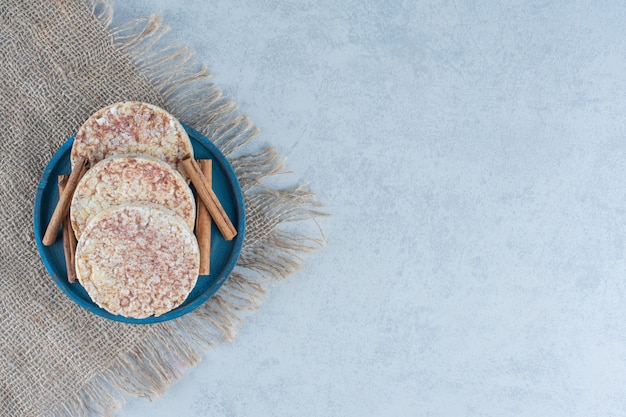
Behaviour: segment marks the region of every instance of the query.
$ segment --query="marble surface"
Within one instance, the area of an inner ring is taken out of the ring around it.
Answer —
[[[235,341],[206,352],[202,361],[157,400],[133,399],[119,416],[558,416],[623,415],[626,405],[626,194],[624,188],[626,160],[626,57],[626,8],[621,1],[373,1],[126,1],[116,1],[116,23],[158,12],[172,28],[168,39],[190,45],[215,75],[214,80],[262,130],[259,141],[277,146],[293,172],[285,181],[308,181],[333,217],[321,220],[328,247],[310,256],[302,271],[273,288],[259,311],[247,315]]]

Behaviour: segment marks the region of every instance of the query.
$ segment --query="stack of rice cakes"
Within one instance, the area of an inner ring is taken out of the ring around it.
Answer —
[[[181,124],[171,115],[158,107],[138,102],[125,102],[110,105],[98,111],[87,120],[77,134],[71,152],[72,166],[83,156],[89,160],[92,167],[79,182],[73,196],[70,211],[71,224],[78,241],[75,258],[77,278],[95,303],[113,314],[134,318],[143,318],[162,315],[182,304],[196,284],[199,268],[199,248],[193,232],[196,207],[181,160],[184,155],[193,153],[191,142]]]

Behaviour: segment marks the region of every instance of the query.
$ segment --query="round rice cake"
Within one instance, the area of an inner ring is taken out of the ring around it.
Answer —
[[[188,227],[193,231],[195,219],[195,202],[191,189],[181,175],[167,164],[155,158],[144,155],[118,155],[99,162],[87,171],[77,186],[72,198],[70,210],[71,225],[78,239],[91,218],[98,213],[116,205],[120,205],[128,203],[153,203],[167,207],[184,219]]]
[[[92,165],[110,156],[121,154],[136,153],[150,155],[167,163],[182,174],[186,180],[188,177],[182,165],[182,158],[187,154],[193,155],[193,150],[191,142],[183,127],[171,114],[160,108],[150,104],[139,102],[130,101],[112,104],[97,111],[83,124],[77,133],[72,147],[70,157],[73,167],[81,157],[87,158]]]
[[[182,304],[195,285],[199,270],[199,251],[196,239],[183,220],[170,210],[154,205],[128,205],[114,207],[95,216],[85,229],[76,249],[76,273],[79,281],[96,304],[113,314],[133,318],[143,318],[162,315]]]

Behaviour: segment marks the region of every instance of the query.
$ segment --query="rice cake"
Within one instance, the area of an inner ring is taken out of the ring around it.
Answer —
[[[181,159],[187,154],[193,155],[193,149],[189,138],[181,124],[171,114],[156,106],[145,103],[131,101],[112,104],[97,111],[83,124],[76,135],[71,151],[70,158],[73,167],[82,156],[88,158],[92,165],[110,156],[121,154],[136,153],[150,155],[167,163],[179,171],[184,178],[188,178],[182,166]]]
[[[162,315],[182,304],[196,284],[199,268],[199,253],[197,241],[183,220],[170,210],[154,205],[129,205],[111,208],[96,215],[85,229],[76,249],[76,273],[79,281],[96,304],[113,314],[134,318],[143,318]]]
[[[98,213],[116,205],[122,205],[128,203],[153,203],[167,207],[184,219],[188,227],[193,231],[195,219],[195,201],[191,190],[181,175],[167,164],[155,158],[144,155],[118,155],[99,162],[86,173],[77,186],[72,199],[70,210],[71,225],[78,239],[91,218]]]

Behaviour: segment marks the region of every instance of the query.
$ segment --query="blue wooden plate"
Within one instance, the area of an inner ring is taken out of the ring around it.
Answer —
[[[57,240],[52,246],[43,246],[42,239],[59,197],[57,180],[58,174],[70,174],[70,152],[75,137],[70,138],[54,155],[43,172],[37,191],[34,209],[34,233],[40,255],[53,280],[73,301],[90,311],[105,318],[122,322],[142,324],[162,322],[179,317],[193,310],[209,299],[224,283],[235,266],[243,244],[245,232],[245,210],[243,193],[232,167],[220,150],[202,134],[188,126],[184,126],[191,140],[196,159],[213,159],[213,174],[212,181],[213,189],[238,232],[237,236],[231,241],[225,241],[213,223],[211,234],[211,257],[210,264],[211,270],[209,275],[199,276],[196,285],[184,303],[175,309],[158,317],[151,317],[143,319],[128,318],[112,314],[95,304],[78,281],[72,284],[68,283],[62,240],[62,232],[58,234]]]

